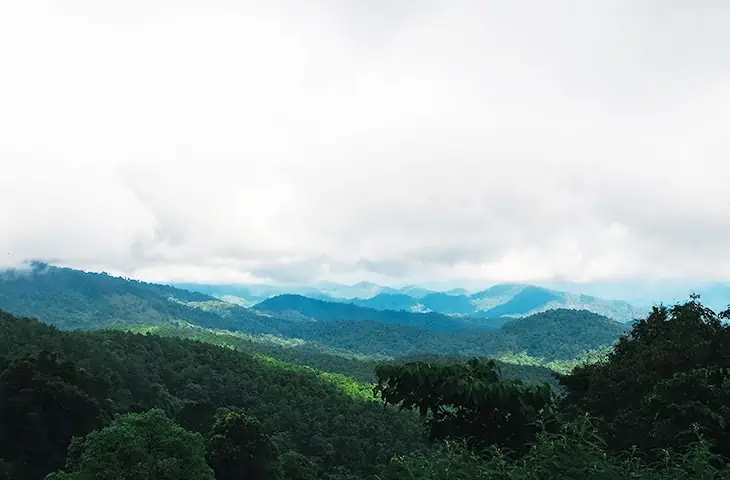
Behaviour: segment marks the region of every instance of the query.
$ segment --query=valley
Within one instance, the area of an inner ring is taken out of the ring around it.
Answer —
[[[157,412],[193,434],[208,438],[224,418],[236,418],[259,431],[258,447],[274,452],[247,466],[256,478],[397,479],[401,467],[421,471],[416,478],[437,478],[424,462],[457,462],[462,468],[489,469],[491,476],[462,478],[498,478],[492,458],[468,457],[471,446],[427,441],[417,410],[432,401],[429,391],[443,390],[440,399],[465,414],[473,401],[506,402],[502,408],[512,409],[539,398],[557,408],[566,403],[601,414],[588,395],[583,377],[621,358],[623,346],[639,340],[647,320],[627,323],[584,309],[564,307],[569,296],[531,286],[499,285],[475,294],[419,291],[382,293],[369,286],[370,298],[333,299],[322,292],[265,292],[252,303],[225,301],[221,291],[197,291],[36,263],[26,268],[0,272],[0,392],[6,400],[0,400],[1,439],[18,438],[21,428],[35,438],[52,423],[58,439],[19,450],[0,449],[0,475],[33,480],[63,468],[69,438],[111,424],[118,415],[137,415],[135,422],[152,421]],[[67,421],[52,410],[40,410],[28,380],[74,405]],[[510,426],[509,439],[495,436],[496,445],[530,448],[528,455],[537,455],[545,445],[533,442],[529,429],[514,437],[522,427]],[[492,429],[506,420],[479,416],[470,420],[450,418],[464,428]],[[461,368],[471,396],[447,396],[446,390]],[[442,437],[439,416],[448,410],[437,409],[424,417],[431,436]],[[667,474],[637,460],[632,466],[644,480]],[[701,313],[691,302],[672,314],[682,318]],[[581,304],[610,305],[613,312],[620,311],[619,303],[589,297]],[[398,387],[397,377],[423,371],[409,378],[426,384]],[[518,413],[526,419],[548,414],[543,408]],[[606,457],[606,468],[620,468],[620,457]],[[672,463],[675,479],[686,468]],[[648,318],[665,316],[668,311],[657,309]],[[724,336],[727,328],[708,322],[717,331]],[[219,466],[215,478],[227,478]]]
[[[499,317],[488,318],[452,316],[436,312],[423,313],[374,309],[341,302],[330,302],[289,294],[272,297],[250,308],[226,302],[204,294],[170,287],[46,265],[37,265],[21,274],[7,273],[0,277],[0,308],[16,315],[38,318],[61,329],[82,329],[122,328],[131,325],[173,328],[189,326],[282,339],[284,343],[305,344],[314,349],[385,358],[407,355],[424,354],[471,356],[495,356],[524,354],[539,361],[568,361],[614,342],[629,329],[626,325],[587,311],[555,309],[521,318]]]

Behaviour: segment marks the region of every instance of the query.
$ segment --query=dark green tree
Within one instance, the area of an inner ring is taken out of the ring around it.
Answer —
[[[298,451],[316,465],[318,474],[323,480],[329,474],[341,475],[346,470],[354,477],[372,477],[392,456],[423,446],[420,422],[412,415],[379,405],[373,401],[360,401],[360,390],[350,388],[351,381],[344,382],[323,372],[283,362],[273,362],[264,357],[256,357],[228,348],[221,348],[203,342],[161,337],[153,334],[131,334],[117,331],[71,332],[60,331],[36,320],[17,318],[0,311],[0,350],[6,358],[15,359],[25,352],[45,349],[57,353],[58,357],[71,360],[95,379],[101,379],[109,388],[83,388],[94,393],[97,402],[110,412],[145,412],[152,408],[159,408],[183,422],[182,413],[186,405],[210,403],[213,407],[228,406],[244,408],[246,413],[260,419],[265,432],[270,432],[279,452]],[[189,425],[208,434],[206,406],[197,411],[190,409]],[[58,451],[60,463],[68,449],[67,445]],[[362,364],[374,368],[375,362],[367,361]],[[206,393],[206,399],[197,395],[201,391]],[[64,467],[62,462],[55,470]],[[16,480],[27,476],[15,476]]]
[[[214,480],[213,472],[205,460],[205,444],[203,438],[198,434],[187,431],[175,423],[158,408],[142,413],[130,413],[118,417],[106,428],[92,432],[83,438],[74,438],[70,447],[65,472],[52,473],[47,480],[92,480],[96,479],[115,480]]]
[[[43,478],[48,473],[63,466],[67,448],[73,436],[86,434],[101,424],[102,412],[97,402],[83,388],[91,381],[70,362],[60,362],[46,350],[37,355],[24,357],[11,362],[0,376],[0,457],[11,466],[7,469],[16,471],[18,477],[31,480]]]
[[[217,480],[237,480],[241,479],[264,480],[277,478],[276,462],[277,458],[277,452],[270,437],[256,418],[246,414],[239,410],[226,408],[218,411],[210,433],[208,457],[208,461],[214,471]]]
[[[199,433],[206,437],[214,422],[216,410],[214,406],[207,402],[202,403],[198,402],[186,402],[177,414],[176,418],[179,424],[188,430]]]
[[[283,480],[318,480],[317,470],[313,463],[306,457],[296,452],[288,452],[283,454],[279,458],[279,468]]]
[[[609,444],[616,450],[626,450],[636,447],[644,453],[667,448],[683,449],[701,435],[716,445],[716,450],[727,456],[730,450],[730,328],[721,321],[728,313],[718,315],[701,304],[698,296],[692,296],[690,301],[668,308],[663,306],[655,307],[649,316],[635,323],[630,333],[622,337],[604,361],[575,368],[571,375],[560,375],[559,380],[567,392],[563,405],[566,412],[581,415],[585,412],[597,417],[602,432]]]
[[[694,442],[683,455],[665,455],[659,462],[648,462],[629,452],[614,454],[606,449],[589,418],[584,417],[566,423],[554,432],[541,432],[524,456],[519,459],[510,458],[497,448],[491,448],[486,452],[476,452],[460,442],[452,441],[442,442],[433,450],[394,457],[377,478],[380,480],[606,480],[730,480],[730,469],[715,466],[717,457],[710,452],[706,441]]]
[[[0,459],[0,480],[12,480],[13,478],[11,465],[10,465],[2,459]]]
[[[431,437],[437,439],[460,438],[479,446],[498,445],[516,452],[523,451],[539,430],[539,423],[553,419],[553,396],[549,385],[527,385],[518,380],[501,380],[499,370],[495,362],[472,359],[466,363],[449,365],[415,362],[402,365],[379,365],[376,370],[378,381],[373,393],[381,396],[386,403],[398,405],[403,409],[417,409],[422,417],[428,417]]]

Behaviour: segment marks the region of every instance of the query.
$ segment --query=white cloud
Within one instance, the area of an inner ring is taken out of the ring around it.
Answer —
[[[363,2],[95,1],[27,1],[0,5],[0,181],[0,243],[2,263],[40,257],[157,280],[231,281],[267,277],[277,280],[356,279],[417,281],[438,279],[591,281],[615,277],[730,278],[729,147],[725,131],[730,113],[730,61],[723,50],[730,40],[730,6],[722,2],[677,3],[670,9],[662,2]]]

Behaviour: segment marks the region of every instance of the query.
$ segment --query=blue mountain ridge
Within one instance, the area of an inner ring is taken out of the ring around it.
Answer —
[[[548,310],[563,308],[590,311],[621,322],[630,322],[651,310],[647,307],[638,307],[621,300],[610,300],[588,295],[555,290],[533,285],[509,283],[495,285],[472,294],[462,289],[443,292],[429,290],[411,285],[399,288],[383,287],[365,281],[349,286],[330,283],[317,286],[255,286],[176,284],[175,286],[207,294],[217,298],[247,306],[253,306],[278,295],[299,295],[333,303],[348,303],[377,310],[391,310],[422,313],[433,312],[451,316],[490,318],[499,317],[522,317]]]

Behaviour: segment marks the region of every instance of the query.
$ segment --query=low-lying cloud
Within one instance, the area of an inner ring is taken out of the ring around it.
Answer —
[[[730,115],[730,62],[724,50],[730,42],[730,7],[723,2],[675,3],[669,9],[664,2],[391,2],[248,2],[206,1],[47,2],[31,0],[0,5],[0,210],[0,265],[12,265],[28,259],[53,259],[69,265],[161,281],[280,281],[300,283],[319,280],[403,282],[452,279],[484,282],[549,280],[594,281],[621,278],[730,279],[730,164],[726,128]]]

